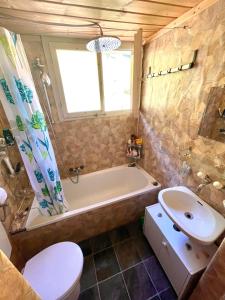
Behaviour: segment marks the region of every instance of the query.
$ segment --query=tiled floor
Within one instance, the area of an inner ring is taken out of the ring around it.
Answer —
[[[81,242],[80,245],[85,256],[83,273],[81,280],[81,292],[79,300],[169,300],[173,300],[177,299],[176,295],[171,286],[164,272],[143,234],[142,229],[139,223],[135,222],[98,236],[89,240]]]

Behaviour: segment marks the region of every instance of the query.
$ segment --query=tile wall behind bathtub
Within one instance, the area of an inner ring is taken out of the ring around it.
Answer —
[[[225,58],[224,54],[225,42],[225,17],[224,0],[220,0],[201,13],[188,20],[184,25],[188,25],[190,29],[177,28],[152,41],[144,47],[144,71],[146,75],[151,65],[152,72],[156,72],[190,62],[195,49],[199,49],[196,65],[193,69],[155,78],[145,80],[142,87],[142,104],[140,117],[139,132],[143,135],[145,154],[143,165],[146,170],[150,172],[165,186],[186,185],[194,189],[202,182],[196,176],[197,170],[204,170],[215,180],[225,182],[225,144],[204,138],[198,135],[201,118],[207,103],[209,93],[211,88],[220,86],[225,84]],[[225,210],[222,204],[225,195],[224,191],[218,191],[210,185],[202,190],[200,196],[223,215],[225,215]],[[189,162],[192,168],[192,173],[186,177],[181,176],[180,171],[182,163],[181,149],[190,145],[193,147],[192,156]],[[220,161],[220,167],[216,162]]]
[[[63,163],[63,169],[61,169],[63,176],[65,176],[65,170],[72,166],[78,166],[81,164],[85,165],[84,173],[91,172],[127,163],[126,152],[126,143],[130,133],[135,131],[134,119],[132,117],[124,116],[117,116],[119,117],[85,119],[68,122],[61,122],[54,125],[55,130],[58,142],[58,148],[61,155],[60,159]]]
[[[51,136],[56,155],[59,168],[62,177],[66,177],[68,175],[67,170],[71,167],[78,166],[82,164],[86,166],[82,173],[87,173],[127,163],[126,154],[126,144],[130,134],[136,131],[136,120],[131,116],[125,115],[109,117],[80,119],[69,121],[60,122],[58,116],[51,86],[48,90],[48,94],[50,99],[52,112],[55,122],[53,126],[56,134],[56,142],[51,134]],[[22,36],[23,42],[39,97],[42,104],[46,101],[43,92],[38,71],[32,68],[32,62],[36,57],[40,58],[42,63],[46,64],[41,40],[39,36]],[[50,135],[52,131],[49,129]]]
[[[27,179],[26,171],[22,171],[17,175],[13,177],[10,177],[9,173],[5,165],[4,161],[0,158],[0,187],[5,189],[8,195],[7,202],[8,205],[6,209],[6,218],[4,222],[4,225],[7,231],[9,231],[10,225],[14,214],[15,214],[21,203],[21,196],[19,195],[21,190],[29,186],[28,177]],[[16,144],[8,147],[6,151],[9,158],[14,168],[18,162],[23,163],[18,149]],[[2,138],[2,132],[3,128],[9,128],[9,124],[8,122],[2,106],[0,101],[0,135]],[[3,219],[3,212],[0,208],[0,215],[2,221]]]

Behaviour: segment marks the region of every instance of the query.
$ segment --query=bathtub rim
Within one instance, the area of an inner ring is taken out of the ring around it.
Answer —
[[[140,196],[149,192],[153,192],[161,189],[161,185],[153,176],[146,172],[143,168],[138,165],[136,168],[147,178],[148,183],[145,187],[135,191],[122,195],[115,197],[90,205],[81,208],[70,210],[60,215],[52,216],[41,216],[38,208],[38,204],[35,197],[34,197],[30,211],[29,211],[27,220],[25,226],[26,230],[29,231],[45,226],[61,221],[65,220],[84,213],[90,212],[91,210],[98,209],[105,206],[110,205],[117,202],[121,202],[130,198]],[[126,165],[122,165],[93,172],[82,175],[81,176],[89,177],[99,173],[110,172],[111,169],[121,169],[125,167],[130,168],[134,167],[128,167],[126,163]],[[29,225],[30,222],[31,224],[37,215],[43,217],[43,222],[37,223],[39,224]],[[156,182],[159,184],[155,186],[151,183]],[[71,181],[67,178],[61,181]]]

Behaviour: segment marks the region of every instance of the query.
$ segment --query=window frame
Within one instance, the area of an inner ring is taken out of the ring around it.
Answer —
[[[42,42],[50,76],[51,76],[53,92],[60,121],[66,120],[70,120],[82,118],[99,117],[105,116],[116,115],[131,114],[133,106],[132,99],[132,89],[133,85],[132,78],[133,78],[132,73],[130,78],[131,82],[130,86],[131,92],[130,98],[131,103],[131,107],[129,110],[105,111],[104,106],[104,90],[103,75],[102,58],[100,52],[96,56],[97,62],[98,76],[100,99],[100,110],[95,111],[77,112],[69,113],[67,109],[63,86],[56,51],[56,49],[77,50],[86,50],[86,43],[90,40],[84,39],[66,38],[62,38],[42,37]],[[119,50],[130,50],[132,54],[132,58],[131,64],[133,61],[133,43],[129,42],[123,42]]]

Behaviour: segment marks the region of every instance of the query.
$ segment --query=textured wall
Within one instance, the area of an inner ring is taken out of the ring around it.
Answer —
[[[0,187],[4,188],[7,192],[8,196],[7,201],[8,205],[6,209],[6,219],[4,223],[7,230],[9,230],[13,215],[14,215],[19,207],[22,198],[20,194],[21,189],[25,188],[29,185],[26,173],[25,171],[20,172],[19,174],[11,178],[3,160],[0,158]],[[6,149],[7,156],[9,157],[14,168],[18,162],[22,162],[22,160],[16,145],[12,145]],[[2,106],[0,102],[0,136],[2,136],[2,128],[10,128]],[[0,208],[0,216],[3,220],[3,212]]]
[[[13,241],[17,246],[25,262],[40,251],[49,246],[55,243],[63,241],[71,241],[78,242],[97,235],[123,225],[134,221],[144,214],[145,207],[156,203],[158,193],[158,189],[117,202],[101,207],[92,210],[84,213],[79,214],[61,221],[37,228],[30,231],[21,232],[12,236]],[[17,264],[18,266],[23,266],[21,260]]]
[[[225,239],[224,239],[220,246],[218,250],[212,259],[205,272],[201,278],[196,288],[190,298],[190,300],[198,300],[202,299],[207,300],[224,300],[225,298],[225,269],[224,265],[225,251]]]
[[[53,126],[56,134],[56,143],[52,136],[53,145],[55,149],[60,170],[63,177],[66,177],[66,172],[69,167],[78,166],[82,164],[86,165],[84,171],[86,173],[126,163],[127,161],[125,154],[126,152],[126,143],[131,133],[132,133],[136,130],[134,117],[126,115],[108,117],[104,117],[81,119],[70,121],[60,122],[57,114],[56,106],[51,87],[47,89],[50,99],[52,112],[55,123]],[[40,58],[42,63],[46,64],[40,37],[23,36],[23,42],[25,49],[31,68],[32,73],[40,100],[42,104],[46,103],[41,84],[39,72],[32,67],[32,62],[36,57]],[[50,134],[52,133],[49,127]]]
[[[206,106],[211,87],[225,85],[225,51],[225,5],[224,0],[219,0],[218,2],[200,14],[187,21],[184,25],[188,25],[190,29],[177,28],[152,41],[144,47],[144,73],[147,74],[150,66],[153,73],[155,72],[190,62],[195,49],[199,49],[196,66],[191,70],[145,80],[142,87],[142,103],[139,127],[139,132],[144,135],[145,147],[145,157],[143,163],[144,168],[165,186],[171,186],[184,184],[194,189],[201,182],[195,175],[198,170],[206,171],[214,180],[225,180],[225,144],[204,138],[198,135],[201,118]],[[225,216],[225,210],[221,203],[225,197],[225,193],[208,186],[199,194],[202,198]],[[182,178],[180,171],[183,159],[182,150],[192,144],[192,156],[189,161],[192,168],[192,174]]]
[[[201,123],[200,130],[199,132],[201,136],[208,137],[214,140],[224,143],[225,141],[225,135],[220,133],[220,129],[224,129],[224,117],[221,117],[220,112],[222,115],[225,107],[225,88],[215,87],[210,90],[209,97],[209,101]]]

